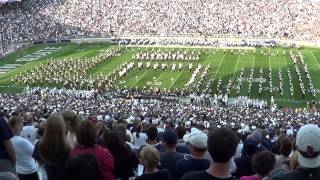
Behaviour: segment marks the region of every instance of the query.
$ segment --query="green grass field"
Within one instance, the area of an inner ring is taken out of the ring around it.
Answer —
[[[254,68],[254,79],[260,78],[259,70],[263,67],[263,77],[265,81],[263,84],[263,91],[260,97],[258,92],[259,83],[254,81],[250,93],[250,97],[259,99],[270,100],[269,85],[269,68],[272,68],[272,81],[274,89],[274,95],[275,101],[279,106],[300,107],[306,107],[307,103],[311,101],[312,97],[308,92],[304,99],[299,88],[298,74],[296,74],[294,65],[289,55],[289,50],[279,47],[270,50],[274,54],[279,50],[279,55],[263,55],[260,51],[268,52],[268,48],[256,49],[255,55],[251,49],[246,53],[233,53],[228,50],[225,54],[223,50],[209,49],[194,49],[186,47],[182,50],[192,51],[193,50],[202,52],[199,60],[193,63],[193,68],[190,72],[187,67],[189,63],[188,61],[181,62],[184,67],[182,71],[174,71],[170,68],[173,63],[179,64],[181,61],[165,61],[170,66],[167,71],[148,69],[144,68],[140,69],[136,66],[123,77],[116,82],[116,86],[128,88],[145,88],[156,87],[168,89],[175,89],[182,90],[185,86],[198,64],[201,64],[205,66],[210,65],[207,78],[199,87],[203,87],[209,80],[213,80],[212,91],[215,94],[218,81],[221,77],[222,83],[222,93],[226,93],[226,86],[230,78],[233,80],[232,86],[236,86],[240,71],[243,66],[244,72],[243,79],[249,78],[251,68]],[[41,64],[48,62],[48,59],[52,58],[58,61],[65,58],[78,57],[82,58],[96,56],[103,50],[111,49],[113,46],[109,44],[55,44],[51,45],[36,45],[26,49],[17,52],[0,60],[0,66],[17,63],[16,60],[20,58],[38,51],[47,47],[62,47],[59,51],[30,62],[20,62],[22,66],[0,75],[0,91],[8,93],[19,93],[26,87],[19,83],[10,81],[16,75],[27,71]],[[100,64],[93,68],[90,72],[91,76],[108,75],[121,64],[127,61],[131,61],[132,56],[138,52],[138,49],[143,50],[151,50],[151,48],[131,47],[126,51],[123,47],[119,53],[119,56],[115,56]],[[302,54],[310,72],[316,94],[316,100],[320,102],[320,49],[314,48],[302,48]],[[282,97],[277,89],[279,87],[279,82],[278,73],[280,69],[284,80],[284,94]],[[292,76],[292,82],[294,89],[294,95],[291,99],[289,88],[289,80],[287,74],[287,69],[290,69]],[[247,96],[249,91],[248,82],[244,81],[239,95]],[[305,75],[301,64],[299,64],[303,82],[306,89],[308,89],[309,85]],[[237,96],[236,87],[231,88],[231,97]],[[171,48],[163,48],[162,46],[161,51],[176,51],[179,49]],[[195,82],[199,81],[199,76],[196,76]],[[281,55],[283,51],[287,51],[285,55]]]

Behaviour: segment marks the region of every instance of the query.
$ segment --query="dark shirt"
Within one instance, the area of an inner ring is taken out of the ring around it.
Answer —
[[[185,158],[178,161],[177,164],[176,169],[177,173],[177,177],[180,178],[185,174],[192,171],[200,171],[208,169],[210,165],[210,161],[206,159],[195,159],[191,157],[187,158]]]
[[[4,118],[0,116],[0,159],[7,159],[11,160],[11,159],[5,147],[4,142],[11,139],[13,136],[13,134],[10,128]]]
[[[242,155],[242,157],[235,159],[235,163],[237,167],[237,170],[235,175],[238,179],[239,178],[243,176],[250,176],[254,174],[255,174],[252,170],[251,159],[252,158],[245,155]]]
[[[136,178],[135,180],[171,180],[171,177],[169,171],[165,169],[162,169],[157,172],[152,174],[144,174]]]
[[[41,159],[39,152],[39,142],[41,141],[38,141],[35,145],[34,151],[32,155],[33,158],[37,161],[43,163],[47,174],[48,180],[61,180],[63,175],[63,169],[64,165],[53,165]],[[64,159],[67,160],[67,159],[68,158]]]
[[[114,174],[115,178],[120,178],[123,180],[129,179],[129,177],[133,177],[134,175],[134,170],[137,170],[139,162],[139,160],[136,154],[128,147],[129,153],[129,157],[123,155],[119,157],[115,157],[114,155],[115,161]]]
[[[236,178],[234,177],[225,178],[221,178],[215,177],[211,175],[205,171],[200,171],[198,172],[190,172],[185,175],[180,179],[183,180],[236,180]]]
[[[299,168],[295,170],[288,173],[282,173],[271,178],[271,180],[319,180],[320,178],[320,167],[316,168],[308,169]]]
[[[160,160],[161,166],[160,164],[160,169],[167,169],[169,171],[172,178],[173,179],[177,179],[176,169],[176,165],[178,161],[184,157],[184,154],[176,152],[162,152],[160,156]]]

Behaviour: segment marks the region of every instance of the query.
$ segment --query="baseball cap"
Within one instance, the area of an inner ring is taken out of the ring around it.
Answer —
[[[171,130],[166,130],[163,135],[163,141],[167,143],[168,144],[176,144],[178,139],[178,138],[175,132]]]
[[[198,148],[205,149],[207,148],[207,142],[208,138],[207,134],[204,133],[200,131],[195,131],[197,132],[193,132],[189,134],[188,133],[186,137],[184,137],[185,142],[187,142],[194,146]]]
[[[297,134],[297,139],[296,144],[298,152],[298,161],[301,166],[308,168],[314,168],[320,166],[320,129],[318,126],[311,124],[307,124],[309,125],[305,125],[300,128]]]

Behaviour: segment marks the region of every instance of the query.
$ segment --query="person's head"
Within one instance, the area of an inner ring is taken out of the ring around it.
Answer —
[[[230,129],[226,128],[217,128],[219,129],[215,129],[210,133],[209,133],[207,146],[208,144],[208,151],[212,158],[214,163],[228,163],[233,156],[235,155],[238,144],[238,138],[236,134]]]
[[[280,141],[280,152],[283,156],[287,157],[291,154],[292,150],[292,143],[290,139],[286,138],[282,138]]]
[[[269,173],[273,170],[275,165],[275,161],[276,161],[274,156],[273,153],[267,150],[264,151],[260,152],[259,152],[253,155],[251,160],[252,166],[252,170],[257,174],[262,177],[268,176]]]
[[[163,134],[163,144],[165,145],[166,149],[175,149],[176,147],[177,141],[178,139],[176,138],[178,138],[176,134],[173,130],[169,129],[167,129]]]
[[[39,138],[42,138],[44,134],[46,125],[48,123],[44,122],[41,122],[38,128],[38,129],[37,133]]]
[[[186,128],[183,126],[178,126],[176,129],[176,134],[177,132],[178,139],[183,139],[183,137],[186,133]]]
[[[76,130],[78,125],[79,125],[80,120],[81,122],[80,116],[75,113],[76,112],[69,110],[67,110],[62,112],[62,116],[65,122],[67,130],[71,132],[71,133],[75,133]]]
[[[258,148],[259,142],[252,137],[253,136],[249,136],[244,140],[243,145],[242,153],[247,156],[251,156],[258,151]]]
[[[200,131],[196,131],[198,132],[195,132],[185,135],[184,139],[188,144],[190,148],[190,150],[192,155],[200,155],[205,153],[207,149],[207,144],[208,138],[207,134],[204,133]]]
[[[97,161],[95,155],[94,155],[90,153],[83,153],[79,155],[74,157],[73,157],[66,161],[64,168],[63,178],[61,179],[66,180],[76,179],[79,180],[89,180],[87,179],[94,180],[103,180],[103,176]]]
[[[143,165],[144,166],[146,170],[150,171],[158,167],[159,166],[160,158],[160,154],[158,150],[155,147],[148,145],[142,148],[140,152],[140,160]]]
[[[146,131],[148,138],[148,140],[151,141],[156,141],[157,140],[158,130],[155,126],[151,126],[147,129],[147,133]]]
[[[127,128],[125,124],[121,123],[117,124],[115,127],[115,131],[118,132],[126,133]]]
[[[77,140],[80,145],[86,147],[90,147],[95,145],[96,144],[97,136],[97,130],[92,122],[87,120],[85,120],[80,122],[77,128],[76,133]]]
[[[54,113],[48,118],[43,138],[40,142],[39,147],[39,152],[40,156],[48,162],[54,164],[63,164],[67,157],[69,156],[70,148],[66,140],[66,130],[64,122],[62,116],[57,113]]]
[[[22,124],[19,118],[15,116],[11,116],[13,117],[10,117],[8,121],[8,125],[9,125],[12,131],[15,135],[19,135],[22,129]]]
[[[297,134],[296,145],[298,153],[298,161],[300,165],[301,166],[305,168],[315,168],[320,166],[320,129],[318,126],[311,124],[307,124],[309,125],[305,125],[300,128]]]
[[[126,141],[131,142],[131,138],[129,134],[127,134],[127,127],[124,123],[120,123],[115,126],[115,131],[117,134],[117,136],[118,134],[124,143]]]
[[[137,124],[135,127],[136,137],[139,138],[139,133],[143,132],[142,131],[142,127],[143,127],[141,123]]]
[[[34,118],[32,114],[29,112],[27,113],[26,113],[25,117],[25,121],[28,125],[32,125],[33,121],[34,123]]]

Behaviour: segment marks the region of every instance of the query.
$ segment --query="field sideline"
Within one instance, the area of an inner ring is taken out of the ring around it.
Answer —
[[[270,100],[269,85],[269,68],[272,68],[272,82],[274,89],[274,95],[275,101],[279,106],[302,107],[306,107],[308,102],[310,102],[312,97],[307,92],[304,98],[299,88],[298,76],[295,72],[295,67],[289,55],[289,50],[279,47],[270,50],[273,55],[262,55],[261,50],[265,53],[269,51],[267,48],[257,48],[255,55],[251,49],[245,53],[241,49],[239,54],[238,49],[233,52],[230,50],[224,51],[211,48],[188,48],[164,47],[155,49],[162,51],[170,51],[174,52],[180,49],[190,51],[201,51],[200,60],[192,62],[186,61],[181,62],[184,67],[182,71],[174,71],[169,68],[165,71],[158,69],[156,70],[152,69],[148,70],[145,68],[139,69],[136,65],[139,61],[135,61],[135,67],[123,77],[117,81],[116,86],[128,88],[149,88],[156,87],[168,89],[184,89],[195,68],[200,64],[204,67],[209,66],[207,78],[200,87],[202,88],[209,80],[213,80],[212,91],[215,94],[218,81],[221,78],[222,93],[226,93],[226,86],[230,78],[233,82],[231,93],[232,98],[237,96],[236,87],[241,68],[244,68],[243,77],[243,83],[241,88],[240,95],[247,96],[249,91],[250,97],[259,99]],[[47,63],[50,58],[57,60],[62,60],[65,58],[74,58],[78,57],[83,58],[96,56],[102,51],[114,48],[111,44],[55,44],[53,45],[36,45],[27,49],[21,50],[7,57],[0,60],[0,70],[7,71],[0,75],[0,91],[10,93],[14,93],[21,92],[26,86],[11,80],[17,75],[29,70],[41,64]],[[140,50],[146,50],[150,51],[152,47],[130,47],[126,48],[122,48],[118,55],[113,57],[93,68],[90,73],[93,77],[103,75],[108,75],[123,63],[131,60],[132,56]],[[316,48],[302,48],[301,53],[308,67],[316,94],[316,100],[320,101],[320,49]],[[61,48],[56,51],[38,58],[29,62],[25,61],[16,62],[17,60],[31,54],[36,53],[46,48]],[[282,97],[277,89],[279,87],[279,80],[278,73],[280,69],[284,80],[284,93]],[[258,92],[259,86],[258,80],[260,76],[259,71],[263,67],[263,78],[264,78],[262,95],[260,97]],[[289,80],[287,74],[287,69],[291,70],[292,82],[294,89],[294,95],[291,99],[289,88]],[[307,90],[309,86],[301,64],[299,66],[301,73],[302,80]],[[252,67],[254,70],[254,81],[250,91],[248,80]],[[165,63],[170,66],[180,63],[180,61],[156,61],[159,63]],[[4,70],[9,67],[18,64],[16,68],[10,69],[10,71]],[[194,68],[190,71],[187,67],[191,62]],[[197,82],[200,77],[196,77]],[[153,60],[151,64],[156,63]],[[287,52],[283,55],[283,51]]]

